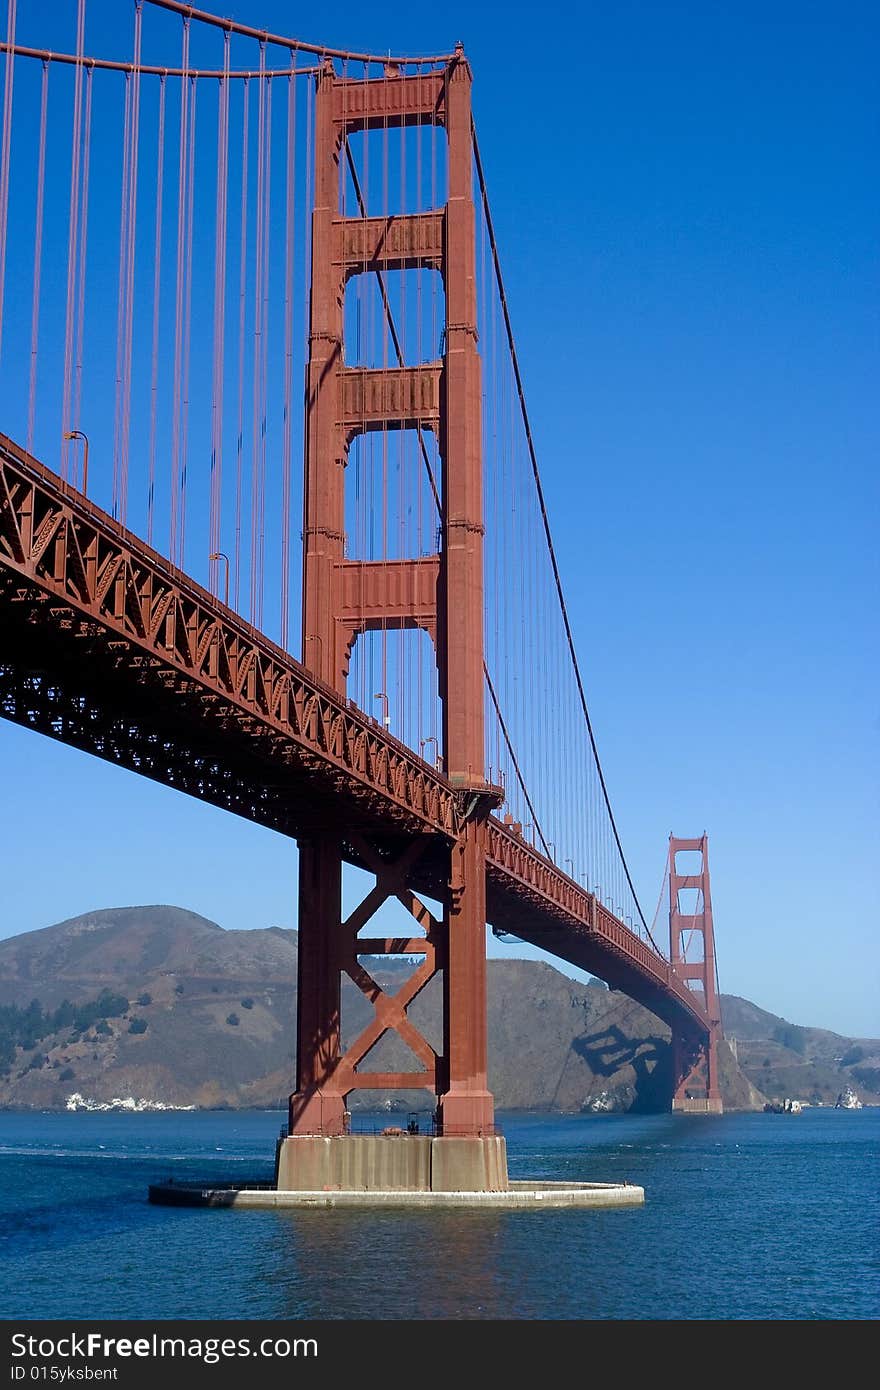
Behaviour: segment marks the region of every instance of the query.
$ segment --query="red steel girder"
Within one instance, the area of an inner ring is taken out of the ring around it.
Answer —
[[[282,771],[290,760],[309,768],[315,784],[368,798],[390,830],[425,828],[451,841],[460,826],[459,798],[444,778],[303,670],[296,662],[4,436],[0,437],[0,612],[25,611],[35,645],[49,623],[67,622],[73,639],[116,646],[117,678],[134,691],[148,674],[162,681],[170,699],[190,701],[196,718],[210,721],[259,747],[266,745]],[[489,920],[519,936],[606,976],[619,969],[630,993],[682,1031],[706,1033],[711,1026],[699,1000],[664,960],[590,895],[499,821],[490,817],[487,854]],[[186,749],[171,728],[163,737],[127,718],[121,700],[112,717],[84,696],[65,696],[57,679],[10,670],[8,648],[0,647],[0,710],[2,714],[287,833],[293,833],[283,794],[249,786],[250,769],[232,772],[218,758]],[[418,876],[413,883],[436,895],[436,887]]]
[[[397,214],[385,217],[353,218],[334,218],[332,222],[331,258],[339,281],[343,282],[354,275],[373,270],[401,270],[421,267],[442,271],[445,228],[445,212],[441,210],[412,214]]]
[[[108,635],[117,634],[127,652],[154,658],[173,680],[185,674],[206,697],[219,696],[240,716],[252,718],[264,730],[288,739],[298,753],[315,757],[328,773],[339,772],[381,800],[386,820],[455,837],[461,820],[456,794],[432,768],[305,670],[301,665],[23,451],[0,434],[0,567],[15,571],[32,586],[53,597],[74,623],[88,618]]]
[[[439,428],[442,367],[435,362],[419,366],[381,369],[345,368],[338,372],[340,411],[339,428],[349,442],[357,434],[372,430],[397,429],[419,426],[437,432]]]
[[[354,79],[335,79],[332,84],[332,121],[339,130],[383,129],[420,124],[443,124],[445,120],[448,75],[446,69],[423,74],[389,76],[361,81]]]

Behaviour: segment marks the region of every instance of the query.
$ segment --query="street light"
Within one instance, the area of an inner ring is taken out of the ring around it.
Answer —
[[[385,692],[377,692],[374,698],[378,700],[382,700],[384,713],[383,718],[383,722],[386,727],[390,729],[390,720],[388,696]]]
[[[213,562],[221,560],[225,560],[225,580],[224,603],[228,608],[229,602],[229,584],[230,566],[229,557],[223,552],[214,552],[209,555],[209,561]]]
[[[80,439],[83,443],[83,474],[82,489],[83,493],[87,495],[88,487],[88,470],[89,442],[87,437],[81,430],[70,430],[64,432],[63,438],[67,441],[71,441],[75,439]]]
[[[439,752],[439,745],[436,736],[430,736],[420,740],[420,749],[423,760],[428,761],[425,757],[425,749],[428,744],[433,744],[435,748],[435,768],[439,766],[440,757]]]
[[[552,861],[555,866],[555,852],[556,848],[554,842],[546,842],[547,846],[548,852]]]

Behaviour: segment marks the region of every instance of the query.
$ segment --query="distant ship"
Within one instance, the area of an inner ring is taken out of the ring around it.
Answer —
[[[859,1109],[863,1108],[863,1104],[851,1086],[846,1086],[838,1095],[834,1108],[854,1109]]]
[[[765,1113],[770,1113],[779,1114],[783,1113],[790,1114],[799,1114],[802,1110],[802,1105],[800,1101],[796,1099],[786,1098],[784,1100],[778,1101],[770,1101],[766,1102],[763,1108]]]

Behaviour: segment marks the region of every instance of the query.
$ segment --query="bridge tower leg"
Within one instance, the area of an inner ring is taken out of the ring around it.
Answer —
[[[687,839],[670,836],[668,870],[669,890],[670,958],[673,971],[701,996],[710,1022],[710,1031],[704,1038],[685,1038],[674,1033],[672,1041],[674,1089],[672,1111],[722,1113],[722,1103],[718,1081],[717,1043],[721,1035],[721,1018],[717,984],[707,836],[698,838]],[[679,851],[695,851],[701,853],[700,870],[695,874],[678,873],[676,856]],[[681,890],[697,890],[695,912],[681,912]]]
[[[442,1136],[473,1139],[493,1134],[494,1102],[487,1085],[486,937],[486,819],[501,796],[486,782],[484,760],[483,547],[480,361],[477,353],[475,215],[472,185],[471,72],[460,51],[444,70],[405,75],[390,64],[383,79],[351,80],[337,77],[329,61],[317,78],[309,363],[307,368],[302,661],[314,674],[344,695],[350,651],[359,634],[374,629],[422,628],[435,644],[443,715],[443,767],[460,795],[464,829],[449,853],[443,920],[438,923],[408,889],[405,872],[418,861],[423,845],[389,851],[341,828],[300,847],[299,992],[297,1088],[290,1100],[290,1136],[340,1137],[345,1133],[347,1093],[368,1080],[356,1070],[370,1040],[393,1027],[425,1063],[424,1081],[434,1087]],[[361,432],[389,429],[431,430],[438,437],[441,462],[440,553],[411,559],[374,562],[345,555],[345,472],[350,444]],[[345,366],[344,293],[347,280],[358,274],[428,266],[442,274],[446,296],[445,351],[439,362],[377,369]],[[342,217],[340,210],[340,168],[345,139],[354,131],[431,124],[446,129],[449,200],[443,208],[391,217]],[[358,963],[358,950],[377,954],[401,944],[357,937],[372,910],[388,896],[396,896],[427,929],[426,965],[418,989],[439,969],[443,970],[444,1032],[442,1053],[434,1055],[405,1018],[405,1005],[385,997]],[[340,972],[347,972],[376,1005],[376,1026],[344,1053],[340,1035]],[[341,919],[342,834],[349,845],[359,843],[358,862],[377,873],[377,887],[346,923]],[[373,1084],[412,1088],[413,1074],[382,1074]]]

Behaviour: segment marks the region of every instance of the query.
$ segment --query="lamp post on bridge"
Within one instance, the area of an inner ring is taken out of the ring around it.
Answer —
[[[439,751],[438,739],[434,735],[420,740],[420,749],[423,759],[427,761],[425,757],[425,750],[428,744],[433,744],[435,749],[435,769],[439,770],[441,761]]]
[[[209,561],[214,562],[221,560],[225,561],[225,575],[224,602],[227,607],[229,606],[229,584],[230,566],[229,557],[223,552],[214,552],[209,555]]]
[[[89,443],[88,438],[84,432],[77,429],[65,431],[62,438],[66,441],[72,441],[79,438],[83,443],[83,470],[82,491],[86,496],[88,492],[88,473]]]
[[[390,729],[390,723],[389,702],[387,694],[383,691],[376,693],[374,699],[383,701],[383,722],[386,728]]]

